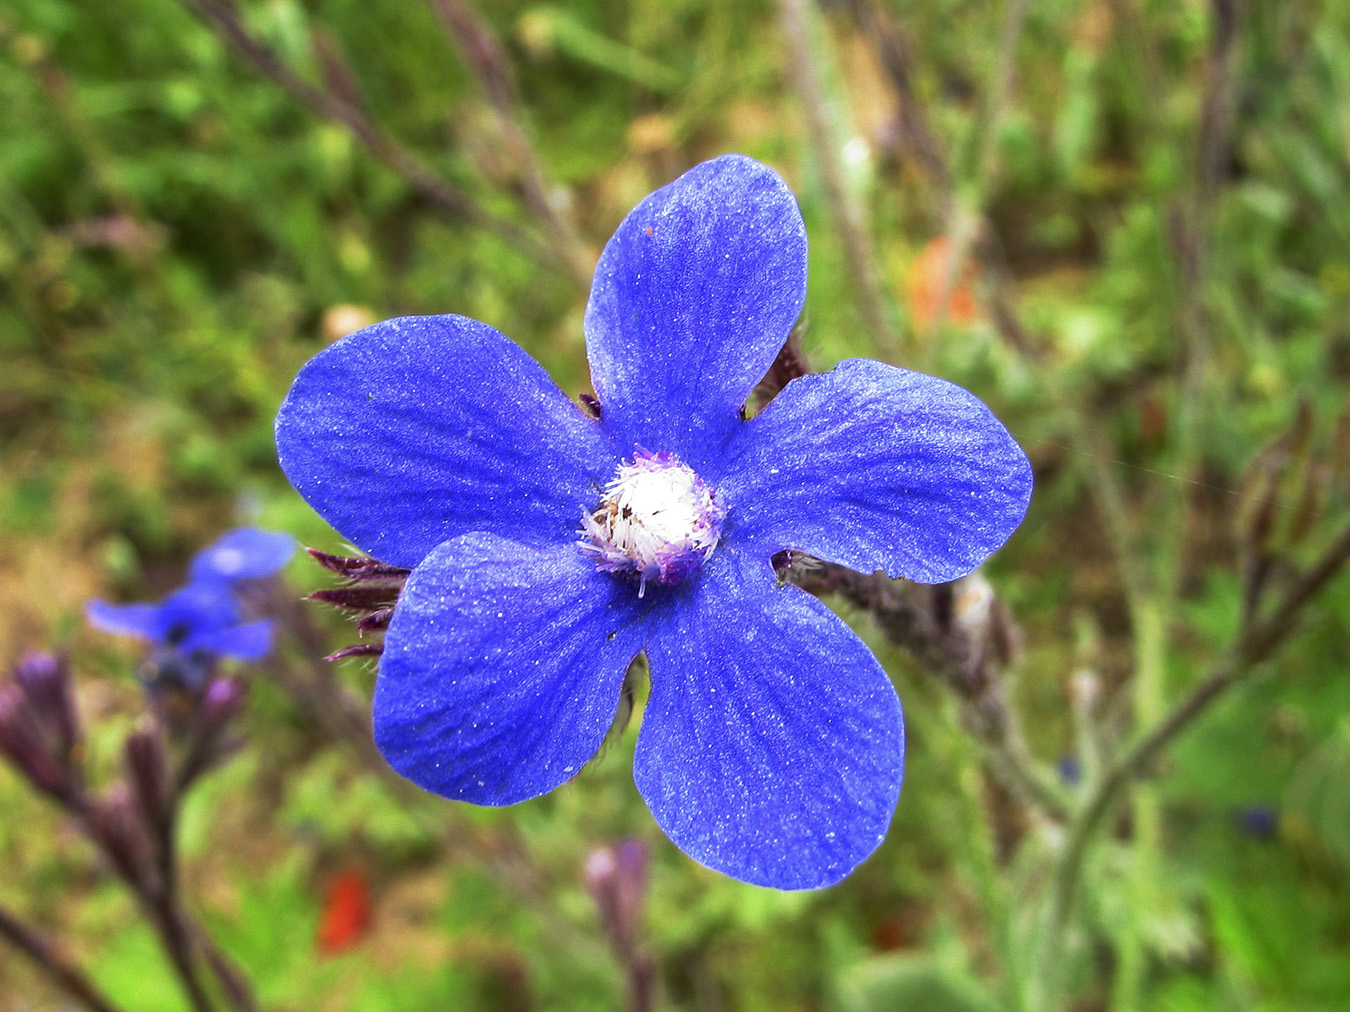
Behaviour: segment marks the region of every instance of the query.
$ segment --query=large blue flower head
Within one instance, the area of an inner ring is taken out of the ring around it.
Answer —
[[[287,534],[244,527],[228,533],[194,556],[189,569],[190,581],[158,602],[118,605],[95,599],[86,604],[86,616],[90,624],[103,631],[146,639],[152,647],[151,666],[155,682],[169,681],[191,689],[201,684],[217,660],[227,658],[256,662],[267,655],[271,648],[272,620],[247,621],[238,596],[243,581],[262,579],[277,573],[295,552],[295,541]]]
[[[828,373],[794,379],[761,413],[747,420],[742,406],[781,348],[803,306],[807,263],[806,232],[794,197],[776,172],[742,155],[701,163],[630,212],[601,255],[584,322],[599,416],[576,407],[525,352],[488,325],[457,316],[394,319],[356,333],[323,350],[302,369],[276,419],[280,463],[295,487],[343,536],[378,559],[412,570],[389,625],[374,698],[375,740],[394,769],[432,792],[477,804],[506,805],[544,794],[568,780],[594,755],[616,713],[625,671],[641,651],[648,657],[651,688],[635,750],[635,783],[661,827],[690,857],[740,880],[782,888],[815,888],[837,882],[877,847],[891,819],[902,781],[904,736],[900,703],[886,675],[858,637],[818,599],[775,579],[772,556],[789,549],[864,571],[940,583],[966,574],[1006,540],[1026,512],[1032,481],[1026,457],[983,402],[951,383],[871,361],[847,360]]]

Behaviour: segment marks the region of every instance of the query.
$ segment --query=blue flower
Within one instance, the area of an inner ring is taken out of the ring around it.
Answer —
[[[584,319],[599,418],[580,410],[526,353],[490,326],[459,316],[400,318],[374,325],[328,347],[303,367],[276,419],[279,462],[296,488],[346,539],[385,562],[412,569],[388,629],[374,699],[375,739],[392,767],[424,788],[453,799],[498,806],[534,798],[568,781],[593,756],[612,722],[629,662],[645,651],[652,683],[635,751],[635,784],[664,832],[693,859],[741,880],[781,888],[813,888],[838,882],[883,840],[901,789],[904,739],[901,708],[892,684],[862,641],[820,601],[775,579],[771,557],[787,548],[863,571],[939,583],[967,574],[1011,535],[1028,507],[1032,478],[1025,455],[981,401],[951,383],[868,360],[847,360],[828,373],[794,379],[759,415],[746,420],[742,405],[778,354],[804,303],[807,263],[806,231],[793,195],[774,171],[741,155],[700,164],[630,212],[602,253]]]
[[[254,662],[266,656],[271,648],[272,621],[266,620],[247,621],[239,599],[240,581],[265,578],[278,572],[295,552],[295,541],[289,535],[252,528],[243,528],[228,533],[192,558],[189,583],[157,602],[117,605],[95,599],[86,604],[86,620],[102,631],[147,639],[156,652],[156,669],[162,673],[170,671],[189,685],[198,685],[212,664],[221,657]]]

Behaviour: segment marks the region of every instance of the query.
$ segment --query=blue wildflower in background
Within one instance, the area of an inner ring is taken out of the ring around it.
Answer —
[[[253,528],[242,528],[228,533],[194,556],[189,568],[190,581],[157,603],[113,604],[98,599],[87,602],[86,616],[91,625],[103,631],[145,639],[152,647],[152,664],[156,677],[181,682],[190,688],[199,686],[216,661],[224,657],[253,662],[266,656],[271,648],[272,620],[248,620],[239,599],[240,582],[265,578],[278,572],[295,552],[296,544],[290,535]]]
[[[302,369],[276,419],[280,463],[295,487],[345,538],[382,561],[412,570],[388,629],[373,702],[376,741],[393,768],[432,792],[477,804],[506,805],[538,796],[569,780],[594,755],[616,713],[625,671],[641,651],[649,660],[651,688],[635,750],[635,783],[662,829],[693,859],[741,880],[781,888],[818,888],[840,880],[881,843],[899,795],[905,747],[900,703],[883,669],[848,626],[811,595],[775,579],[772,556],[788,549],[864,571],[938,583],[963,576],[1004,543],[1024,515],[1032,487],[1027,459],[1005,429],[975,396],[945,381],[862,359],[792,381],[759,415],[746,420],[742,405],[781,349],[804,304],[807,261],[806,231],[794,197],[776,172],[742,155],[705,162],[645,199],[623,222],[601,255],[584,322],[599,418],[578,409],[523,350],[486,324],[458,316],[399,318],[371,326],[328,347]]]

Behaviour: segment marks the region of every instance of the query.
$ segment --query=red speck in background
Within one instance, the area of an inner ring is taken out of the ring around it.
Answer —
[[[926,244],[910,265],[905,278],[906,296],[910,312],[917,328],[926,331],[935,323],[942,305],[943,294],[948,282],[953,250],[949,239],[940,235]],[[978,314],[973,285],[975,271],[968,260],[956,269],[951,290],[947,294],[946,316],[952,323],[962,326],[970,326],[977,320]]]
[[[922,916],[916,909],[907,906],[885,916],[872,925],[872,943],[878,951],[885,952],[912,948],[920,944],[922,933]]]
[[[338,872],[329,883],[317,932],[316,947],[320,954],[333,955],[344,951],[355,945],[369,932],[372,919],[372,904],[368,878],[364,872],[349,868]]]

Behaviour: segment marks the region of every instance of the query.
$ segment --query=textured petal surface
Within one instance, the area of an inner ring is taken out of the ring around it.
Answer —
[[[510,804],[540,795],[569,780],[595,754],[616,712],[622,680],[630,662],[641,649],[644,624],[631,584],[601,573],[570,542],[548,549],[520,545],[490,534],[473,533],[437,547],[412,574],[399,599],[386,640],[374,697],[375,740],[393,769],[428,790],[453,799],[489,805]]]
[[[352,543],[385,562],[413,568],[438,544],[471,530],[483,530],[524,541],[568,539],[576,528],[582,504],[595,501],[594,487],[609,480],[617,463],[599,426],[581,414],[536,362],[510,340],[484,324],[457,315],[392,319],[345,337],[311,359],[301,371],[277,416],[276,430],[279,460],[289,479],[310,505]]]
[[[87,601],[85,612],[87,621],[95,628],[108,633],[154,639],[161,635],[160,606],[153,604],[141,603],[118,605],[98,599]]]
[[[735,519],[735,538],[765,553],[791,548],[867,573],[879,569],[923,583],[946,582],[967,574],[1004,543],[1023,519],[1032,493],[1032,472],[1024,453],[989,409],[975,395],[946,381],[869,360],[847,360],[828,373],[798,378],[790,383],[761,414],[748,422],[728,449],[725,474],[717,484]]]
[[[807,255],[805,228],[794,196],[774,171],[744,156],[728,155],[701,164],[649,196],[625,218],[601,255],[584,321],[593,382],[604,409],[604,424],[614,432],[625,454],[637,443],[678,454],[697,469],[708,449],[719,444],[736,425],[738,410],[774,359],[801,310],[805,294]]]
[[[216,579],[229,580],[259,579],[272,575],[281,570],[295,553],[296,541],[288,534],[249,527],[231,531],[193,557],[190,572],[192,580]]]
[[[710,560],[701,584],[671,598],[654,626],[648,648],[652,687],[638,740],[634,780],[659,824],[681,849],[706,866],[747,882],[786,889],[823,887],[839,881],[879,845],[891,820],[902,778],[904,741],[901,707],[893,687],[863,642],[820,602],[792,586],[775,587],[770,566],[720,549]]]

